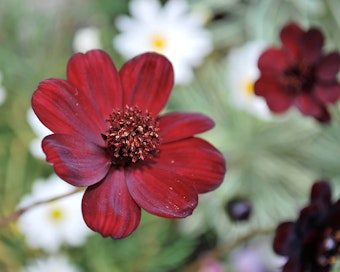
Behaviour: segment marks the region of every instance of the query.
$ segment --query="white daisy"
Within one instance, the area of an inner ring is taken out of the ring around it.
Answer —
[[[74,35],[73,42],[73,44],[72,44],[74,52],[82,52],[84,53],[92,49],[100,49],[101,47],[100,38],[100,34],[98,29],[94,27],[86,27],[77,30]]]
[[[39,258],[31,260],[29,264],[21,270],[23,271],[21,272],[78,272],[80,271],[76,266],[72,265],[66,257],[61,255],[57,255],[55,256],[50,256],[46,258]]]
[[[0,105],[5,101],[6,95],[6,91],[3,85],[2,86],[2,82],[3,76],[1,72],[0,73]]]
[[[231,49],[227,57],[227,83],[229,87],[231,103],[236,107],[240,109],[245,110],[261,118],[266,119],[270,118],[270,112],[264,99],[255,95],[254,92],[254,84],[259,76],[259,70],[257,66],[257,62],[259,57],[265,48],[264,42],[256,41],[246,43],[242,47]]]
[[[203,58],[212,51],[211,39],[208,31],[203,28],[204,20],[197,14],[187,12],[188,6],[184,0],[170,0],[162,7],[158,0],[131,0],[130,7],[131,17],[125,16],[118,17],[116,21],[116,27],[122,32],[113,39],[113,43],[116,49],[124,56],[128,59],[146,51],[153,51],[165,55],[172,63],[174,67],[176,83],[187,83],[191,81],[193,76],[192,68],[200,65]]]
[[[35,114],[32,109],[29,109],[26,116],[29,124],[37,136],[37,138],[32,140],[30,144],[29,150],[34,157],[41,159],[45,159],[45,155],[42,149],[41,144],[42,139],[46,136],[52,133],[49,129],[42,124]]]
[[[83,220],[81,209],[81,203],[82,193],[79,192],[52,202],[45,203],[32,208],[25,212],[18,220],[18,229],[24,234],[28,246],[32,248],[40,248],[48,252],[56,252],[62,245],[73,246],[79,246],[83,244],[86,238],[91,232]],[[22,208],[38,201],[44,201],[73,191],[74,187],[63,181],[54,174],[46,180],[38,180],[33,184],[32,193],[23,197],[19,205]]]

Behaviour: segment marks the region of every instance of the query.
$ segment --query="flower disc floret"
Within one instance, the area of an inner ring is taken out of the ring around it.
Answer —
[[[109,123],[109,128],[102,136],[105,141],[107,150],[110,156],[113,165],[121,166],[131,163],[135,163],[140,160],[144,160],[148,158],[152,158],[155,154],[159,152],[158,146],[160,143],[158,132],[159,132],[158,120],[154,119],[148,111],[144,114],[137,106],[133,107],[126,106],[123,110],[114,110],[106,121]]]

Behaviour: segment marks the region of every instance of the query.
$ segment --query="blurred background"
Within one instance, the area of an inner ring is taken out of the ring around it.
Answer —
[[[311,184],[319,178],[329,179],[333,186],[333,196],[339,198],[340,189],[340,109],[337,104],[330,108],[333,119],[331,124],[323,125],[293,109],[279,116],[273,116],[261,99],[253,94],[253,84],[258,75],[256,62],[264,48],[279,45],[279,31],[287,22],[294,21],[305,28],[316,26],[325,34],[325,51],[340,50],[340,2],[336,0],[163,0],[97,0],[1,0],[0,6],[0,226],[0,272],[33,271],[83,271],[117,272],[134,271],[266,272],[277,271],[284,260],[272,252],[272,236],[278,223],[285,220],[294,220],[300,208],[307,203]],[[141,225],[132,235],[122,240],[105,239],[87,229],[80,215],[81,191],[58,201],[53,201],[31,208],[16,220],[7,223],[3,220],[17,209],[70,192],[75,190],[53,175],[52,167],[45,162],[40,147],[40,140],[49,133],[41,125],[30,109],[31,96],[39,82],[47,78],[65,78],[67,61],[73,53],[86,51],[94,48],[101,48],[109,53],[118,68],[130,57],[146,51],[155,51],[165,54],[174,65],[176,83],[165,111],[191,111],[205,113],[216,121],[214,129],[202,135],[224,153],[228,170],[224,182],[217,190],[201,196],[198,207],[190,217],[178,220],[170,220],[143,213]]]

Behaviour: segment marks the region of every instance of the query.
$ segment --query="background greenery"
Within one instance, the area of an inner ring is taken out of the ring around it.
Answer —
[[[329,178],[334,186],[334,195],[340,197],[340,110],[338,105],[332,106],[333,122],[329,125],[321,125],[310,118],[303,117],[295,111],[291,111],[280,121],[265,121],[233,108],[229,101],[226,80],[225,59],[231,47],[240,46],[249,40],[260,39],[270,44],[278,44],[278,32],[287,21],[294,20],[306,27],[313,25],[319,26],[325,32],[327,49],[340,49],[340,2],[336,0],[242,0],[190,0],[190,8],[204,11],[210,18],[206,26],[212,34],[214,50],[205,60],[202,66],[195,70],[195,80],[189,85],[176,87],[169,101],[168,110],[202,111],[216,120],[216,128],[203,135],[224,153],[227,160],[228,171],[224,184],[217,190],[201,197],[199,206],[191,217],[181,220],[169,220],[152,216],[144,213],[141,225],[134,234],[123,240],[104,239],[98,234],[91,235],[82,248],[62,248],[64,252],[84,271],[199,271],[191,262],[198,262],[201,255],[211,250],[227,271],[233,271],[229,261],[229,247],[217,253],[215,249],[225,245],[231,245],[246,234],[259,230],[273,230],[279,221],[295,218],[297,209],[306,203],[311,185],[317,178]],[[66,64],[72,53],[72,41],[75,31],[82,26],[96,26],[100,31],[103,48],[110,54],[119,68],[125,60],[112,48],[112,39],[117,33],[113,22],[117,15],[128,12],[128,0],[102,0],[98,1],[82,0],[1,0],[0,5],[0,70],[3,74],[3,84],[7,91],[7,99],[0,109],[0,217],[4,217],[14,211],[22,196],[30,191],[32,183],[38,178],[50,176],[52,168],[44,162],[34,158],[28,151],[30,141],[36,137],[27,122],[26,115],[32,94],[40,81],[50,77],[64,78]],[[31,258],[44,255],[41,251],[28,249],[14,222],[0,229],[0,271],[18,271]],[[233,223],[225,212],[226,202],[236,196],[242,196],[250,200],[254,212],[248,222]],[[258,235],[270,246],[272,231],[267,234]],[[252,237],[239,243],[241,246],[251,241]]]

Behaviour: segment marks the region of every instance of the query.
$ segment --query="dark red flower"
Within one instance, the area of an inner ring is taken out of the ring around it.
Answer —
[[[311,116],[322,122],[326,122],[330,120],[330,115],[327,109],[327,104],[334,103],[340,98],[340,85],[337,79],[337,74],[340,68],[340,55],[337,51],[325,55],[322,50],[324,39],[323,35],[320,30],[313,28],[306,31],[302,30],[296,23],[288,23],[281,31],[280,36],[282,44],[282,48],[269,48],[263,52],[259,59],[258,64],[261,74],[254,87],[255,94],[264,97],[271,111],[275,113],[280,113],[284,112],[292,105],[296,106],[302,114]]]
[[[282,223],[277,227],[273,245],[274,251],[280,255],[288,257],[287,263],[284,265],[283,272],[324,272],[329,271],[340,255],[340,199],[334,203],[331,201],[331,189],[328,181],[318,181],[312,186],[310,204],[303,208],[300,213],[299,217],[296,222],[286,222]]]
[[[110,58],[104,51],[94,50],[85,54],[77,53],[69,60],[67,68],[67,79],[48,79],[41,82],[32,97],[32,107],[42,123],[54,133],[44,138],[42,144],[48,162],[52,163],[55,171],[62,179],[75,186],[87,186],[82,202],[83,217],[89,227],[105,236],[110,236],[117,239],[125,237],[135,230],[139,224],[141,216],[141,208],[152,214],[168,218],[179,218],[189,216],[197,205],[198,194],[210,191],[219,186],[223,179],[226,170],[225,161],[221,153],[210,144],[194,135],[211,129],[215,124],[210,118],[198,113],[170,113],[159,116],[167,101],[173,86],[174,77],[172,65],[164,56],[152,53],[145,53],[130,60],[118,72]]]

